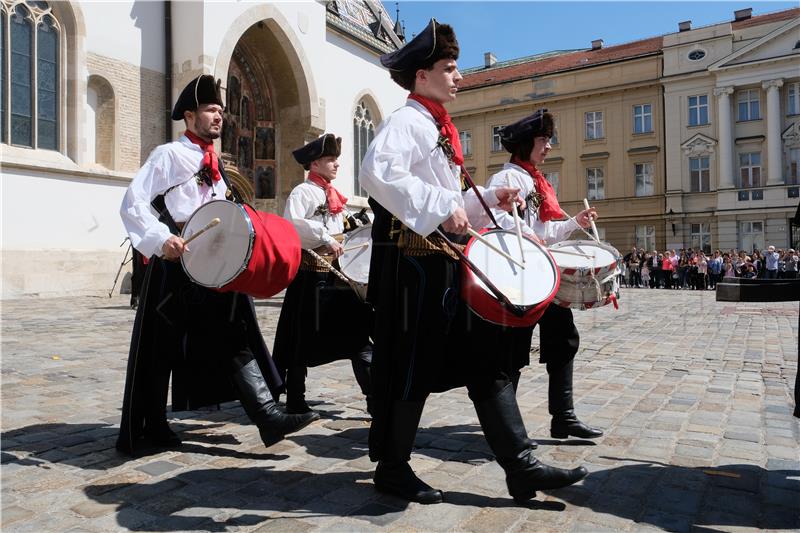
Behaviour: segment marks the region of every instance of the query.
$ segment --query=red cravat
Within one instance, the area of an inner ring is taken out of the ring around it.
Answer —
[[[528,161],[523,161],[516,157],[512,157],[511,162],[523,168],[533,178],[536,191],[542,196],[543,200],[538,209],[538,213],[539,219],[543,222],[551,220],[563,218],[563,213],[558,202],[555,192],[550,184],[543,175],[533,164]]]
[[[199,146],[204,152],[202,167],[208,169],[212,178],[215,182],[221,180],[221,175],[219,170],[217,154],[215,152],[213,142],[209,142],[196,135],[187,129],[184,133],[190,141]]]
[[[431,114],[440,129],[440,133],[448,139],[453,149],[452,162],[460,167],[464,161],[462,148],[458,131],[445,107],[440,103],[415,93],[411,93],[408,98],[416,101],[425,107]]]
[[[311,170],[308,175],[308,180],[322,187],[326,195],[329,210],[331,214],[338,214],[344,210],[344,206],[348,199],[340,193],[336,188],[331,185],[330,181]]]

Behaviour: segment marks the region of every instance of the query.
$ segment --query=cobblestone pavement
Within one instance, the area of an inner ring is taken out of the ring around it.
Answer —
[[[545,371],[538,363],[524,371],[518,399],[531,436],[538,440],[540,458],[562,466],[586,465],[591,474],[575,487],[542,493],[527,505],[517,505],[507,495],[502,471],[489,455],[472,407],[463,389],[431,397],[426,406],[412,461],[421,478],[445,491],[445,503],[429,506],[407,503],[374,492],[366,449],[368,418],[348,363],[341,362],[310,370],[309,395],[324,418],[266,450],[237,403],[225,404],[220,410],[180,413],[172,422],[184,440],[182,448],[131,460],[114,451],[133,313],[126,297],[3,301],[2,306],[2,530],[11,532],[90,531],[344,531],[386,529],[398,531],[462,531],[743,530],[800,528],[800,423],[791,417],[793,380],[797,369],[798,303],[746,304],[715,302],[713,292],[623,289],[622,306],[575,313],[583,343],[575,367],[577,413],[582,419],[607,431],[597,442],[549,438]],[[280,299],[257,301],[260,324],[271,346]]]

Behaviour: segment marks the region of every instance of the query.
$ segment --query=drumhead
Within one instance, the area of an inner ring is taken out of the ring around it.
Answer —
[[[513,304],[524,306],[533,306],[552,296],[558,280],[557,267],[546,251],[538,244],[527,238],[522,239],[522,248],[524,255],[524,270],[476,239],[471,241],[468,251],[468,257]],[[484,238],[516,259],[521,259],[519,242],[515,233],[503,231],[491,231],[483,234]],[[490,292],[488,288],[477,276],[475,281],[485,292]]]
[[[249,262],[254,234],[252,223],[249,216],[241,205],[226,200],[213,200],[199,207],[186,222],[180,235],[185,241],[215,218],[220,218],[220,223],[199,236],[188,245],[189,251],[184,253],[181,258],[182,265],[190,279],[201,286],[219,288],[236,278],[246,267]]]
[[[620,255],[618,251],[610,245],[586,240],[573,240],[571,241],[564,241],[551,245],[550,249],[557,264],[564,274],[565,269],[575,269],[593,270],[597,272],[615,269]],[[574,253],[584,254],[593,257],[584,257],[572,254]],[[563,250],[571,254],[560,254],[557,250]]]
[[[345,234],[343,246],[346,251],[338,259],[341,272],[352,281],[366,285],[368,283],[372,241],[371,236],[372,224],[367,224]]]

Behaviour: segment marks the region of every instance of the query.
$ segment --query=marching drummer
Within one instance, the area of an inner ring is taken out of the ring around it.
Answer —
[[[443,104],[455,99],[461,77],[457,67],[459,48],[454,29],[431,18],[429,25],[400,50],[381,56],[381,63],[390,70],[391,79],[410,92],[407,102],[383,121],[363,160],[359,180],[370,195],[370,204],[375,214],[368,298],[376,308],[375,349],[373,364],[373,419],[370,431],[370,458],[378,463],[374,477],[375,489],[412,501],[428,504],[442,502],[442,493],[418,478],[408,463],[425,402],[430,393],[466,385],[489,444],[505,472],[510,496],[523,501],[536,496],[534,491],[571,485],[586,475],[585,468],[568,470],[550,467],[537,460],[531,449],[513,390],[504,374],[485,368],[491,357],[473,352],[465,307],[457,295],[459,258],[444,238],[458,242],[471,226],[481,227],[490,219],[477,194],[490,206],[510,210],[515,203],[518,188],[466,189],[461,177],[463,158],[458,132]]]
[[[276,333],[273,355],[281,376],[285,376],[286,408],[288,413],[308,413],[318,418],[318,414],[312,411],[305,399],[307,368],[342,359],[350,359],[356,380],[366,398],[368,412],[371,400],[370,369],[373,348],[369,338],[372,322],[371,309],[363,302],[350,286],[338,282],[332,269],[339,267],[337,260],[344,251],[342,241],[346,223],[346,199],[333,185],[339,169],[338,158],[341,152],[341,138],[329,132],[293,152],[294,158],[308,173],[306,180],[294,188],[287,199],[284,217],[291,221],[299,234],[304,251],[299,272],[286,291]]]
[[[247,415],[257,426],[264,444],[268,446],[314,421],[311,415],[287,415],[277,407],[271,391],[277,392],[281,383],[260,331],[251,297],[235,292],[221,293],[195,284],[187,276],[178,260],[188,249],[180,235],[180,228],[197,208],[214,199],[239,200],[230,187],[221,162],[214,150],[213,140],[221,135],[223,103],[218,84],[211,75],[200,75],[184,88],[172,112],[172,120],[184,120],[187,128],[178,140],[157,147],[134,177],[123,198],[120,214],[133,247],[149,260],[142,287],[132,335],[117,448],[124,453],[134,454],[144,446],[177,447],[182,442],[167,424],[166,413],[169,380],[172,373],[172,411],[180,411],[230,401],[238,397]],[[190,247],[202,247],[203,241],[197,240]]]
[[[594,208],[584,209],[573,218],[562,220],[565,216],[557,200],[555,191],[538,168],[544,161],[551,148],[550,143],[554,128],[553,116],[545,109],[541,109],[501,130],[501,144],[511,155],[510,162],[488,180],[487,186],[503,186],[519,188],[525,203],[522,219],[522,231],[547,245],[566,240],[577,229],[590,227],[597,216]],[[545,363],[549,378],[548,406],[551,417],[551,437],[564,438],[571,436],[583,438],[595,438],[604,434],[601,430],[590,427],[579,420],[574,412],[573,391],[573,363],[579,347],[579,337],[571,309],[551,303],[540,319],[540,363]],[[507,348],[509,373],[517,389],[521,368],[530,364],[529,355],[533,327],[507,329],[499,334],[504,338],[499,341]],[[496,210],[497,223],[506,229],[514,229],[516,224],[513,216],[506,212]]]

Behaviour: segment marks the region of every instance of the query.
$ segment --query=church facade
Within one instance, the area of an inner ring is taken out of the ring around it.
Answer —
[[[155,146],[179,137],[184,123],[169,120],[172,104],[183,87],[198,74],[210,74],[220,80],[226,104],[224,133],[216,145],[234,181],[260,209],[281,213],[290,190],[303,179],[303,169],[291,158],[291,151],[326,131],[344,138],[337,186],[350,200],[351,208],[366,206],[366,198],[356,179],[361,158],[381,119],[403,104],[405,96],[378,62],[379,55],[403,45],[402,31],[378,2],[363,0],[288,2],[185,2],[0,0],[0,71],[2,195],[2,298],[108,292],[128,248],[118,211],[126,186]]]

